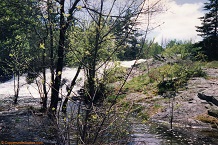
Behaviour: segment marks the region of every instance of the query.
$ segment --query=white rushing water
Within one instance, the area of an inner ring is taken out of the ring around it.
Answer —
[[[40,75],[37,79],[40,85],[40,87],[38,87],[36,83],[27,84],[26,79],[27,74],[25,74],[20,77],[20,89],[19,96],[31,96],[35,98],[39,98],[40,96],[39,90],[41,89],[42,91],[42,75]],[[13,77],[12,79],[4,83],[0,83],[0,98],[3,97],[9,97],[14,95],[14,82]],[[66,85],[68,85],[72,82],[71,81],[75,75],[77,70],[76,68],[64,68],[63,71],[62,75],[62,79],[66,79],[67,81],[65,86],[64,84],[62,88],[61,89],[61,93],[64,95],[68,94],[67,93],[66,89]],[[85,72],[81,71],[78,77],[79,82],[77,84],[74,88],[73,90],[75,91],[79,89],[82,86],[79,84],[83,84],[84,77],[84,73]],[[46,72],[46,78],[48,93],[52,92],[49,89],[50,81],[51,75],[50,77],[50,72],[48,69]]]
[[[120,66],[128,68],[131,68],[134,64],[134,63],[138,64],[146,62],[146,59],[139,59],[139,60],[125,61],[120,61]]]
[[[26,79],[27,74],[25,74],[20,77],[20,89],[19,96],[30,96],[34,98],[38,98],[40,97],[39,90],[40,89],[42,90],[42,86],[40,86],[40,88],[38,88],[37,84],[35,82],[30,84],[27,84]],[[3,83],[0,83],[0,99],[4,97],[9,97],[14,95],[14,80],[12,79],[8,81]],[[65,67],[63,70],[62,75],[62,79],[66,79],[67,81],[65,86],[64,84],[60,91],[63,94],[61,95],[66,95],[67,93],[66,89],[66,85],[69,85],[74,77],[76,73],[77,69],[75,68],[71,68]],[[82,69],[77,79],[77,81],[76,85],[73,90],[75,92],[81,88],[84,82],[84,72]],[[131,60],[133,61],[120,61],[120,66],[124,67],[129,68],[135,63],[135,60]],[[50,77],[50,72],[51,71],[47,70],[46,75],[47,89],[49,89],[50,81],[51,75]],[[42,75],[40,75],[37,79],[37,81],[41,84],[42,84]],[[137,61],[137,63],[141,63],[147,61],[145,60],[141,59]],[[49,90],[49,94],[51,91],[52,90]],[[111,67],[114,65],[110,65]]]

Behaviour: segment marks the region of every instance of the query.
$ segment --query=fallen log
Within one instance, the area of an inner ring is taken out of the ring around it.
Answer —
[[[209,103],[211,103],[217,106],[218,106],[218,99],[217,101],[218,97],[204,94],[205,93],[198,93],[198,97],[203,100],[205,100]]]

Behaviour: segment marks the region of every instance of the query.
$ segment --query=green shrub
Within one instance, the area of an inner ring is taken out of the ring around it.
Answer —
[[[150,83],[150,79],[146,73],[145,75],[137,76],[139,77],[134,77],[131,81],[127,82],[124,88],[125,89],[129,90],[131,93],[131,91],[135,92],[133,91],[140,92],[145,92],[146,90],[145,91],[145,86],[149,84]]]
[[[197,60],[195,59],[199,60],[204,58],[201,53],[199,53],[200,48],[193,45],[191,41],[183,41],[185,42],[175,40],[171,40],[167,45],[165,51],[162,52],[162,54],[164,57],[178,59],[187,60],[185,59]]]
[[[125,85],[125,88],[129,89],[131,91],[143,92],[147,92],[147,88],[148,84],[152,84],[153,88],[158,88],[158,94],[162,94],[167,91],[175,91],[184,86],[190,78],[195,77],[205,77],[206,73],[202,70],[201,63],[197,62],[187,61],[180,61],[180,62],[172,64],[167,64],[163,66],[153,69],[149,72],[149,75],[147,74],[142,75],[134,78]]]
[[[184,86],[190,78],[195,77],[205,77],[206,75],[206,74],[202,69],[200,63],[196,62],[188,61],[181,61],[180,63],[176,63],[167,67],[167,66],[161,68],[159,68],[163,70],[162,72],[166,73],[161,75],[164,76],[165,76],[160,82],[157,86],[159,90],[159,93],[162,94],[167,91],[175,91]],[[167,68],[169,70],[165,71],[162,69]]]
[[[118,66],[113,67],[115,68],[110,68],[105,71],[105,75],[104,80],[108,82],[108,83],[112,83],[123,80],[125,76],[126,72],[126,68]]]
[[[212,62],[208,62],[206,65],[207,68],[218,68],[218,61],[210,61]]]
[[[168,80],[160,82],[157,86],[158,88],[158,94],[163,95],[163,93],[165,93],[167,91],[176,91],[176,80]]]
[[[126,95],[124,94],[117,96],[116,94],[112,94],[108,96],[106,97],[108,98],[106,98],[109,103],[111,103],[115,101],[121,100],[121,99],[125,98]]]
[[[141,121],[146,121],[150,118],[148,113],[146,112],[140,112],[138,115],[139,118],[143,120]]]

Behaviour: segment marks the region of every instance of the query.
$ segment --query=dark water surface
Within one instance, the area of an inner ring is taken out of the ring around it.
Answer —
[[[128,143],[128,145],[218,145],[218,130],[208,129],[203,129],[179,128],[174,128],[173,130],[169,130],[169,128],[163,125],[159,125],[155,123],[149,123],[144,124],[140,123],[133,123],[131,127],[132,127],[131,142]]]

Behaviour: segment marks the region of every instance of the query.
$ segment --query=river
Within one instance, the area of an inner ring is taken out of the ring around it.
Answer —
[[[130,145],[217,145],[218,143],[218,130],[205,129],[181,128],[175,128],[171,131],[167,126],[159,124],[152,122],[142,123],[135,120],[131,127],[132,127],[132,131],[131,135],[132,141],[127,144]]]
[[[30,96],[34,98],[40,98],[40,96],[39,89],[41,89],[42,89],[42,86],[40,86],[40,88],[36,85],[36,83],[27,84],[26,82],[26,78],[27,74],[23,74],[20,78],[20,89],[19,96]],[[65,96],[67,93],[66,89],[66,85],[69,85],[71,80],[72,80],[76,73],[77,69],[76,68],[72,68],[66,67],[64,69],[63,67],[62,78],[66,81],[65,85],[62,86],[60,90],[61,95]],[[14,80],[12,79],[8,81],[3,83],[0,83],[0,100],[2,96],[13,96],[14,94]],[[77,82],[73,89],[74,93],[75,93],[82,87],[84,83],[84,79],[85,75],[83,70],[82,70],[79,75],[77,79]],[[135,62],[134,60],[130,61],[121,61],[119,65],[127,68],[130,68]],[[47,88],[49,88],[51,76],[50,75],[50,71],[48,70],[46,70],[46,76],[47,84]],[[42,84],[42,73],[37,79],[40,85]],[[146,60],[141,59],[137,61],[138,63],[145,62]],[[100,73],[99,74],[103,72],[101,69],[98,73]],[[112,66],[110,63],[109,66]],[[50,93],[50,90],[47,91]],[[104,68],[103,66],[102,68]]]
[[[218,144],[218,130],[202,129],[180,128],[175,128],[173,131],[168,129],[168,127],[152,122],[142,123],[138,120],[132,119],[132,123],[130,127],[131,135],[130,134],[131,140],[127,145],[187,145],[214,145]],[[26,83],[26,73],[20,77],[20,91],[18,100],[21,99],[25,99],[25,97],[29,96],[33,98],[40,98],[40,94],[38,90],[38,86],[35,83],[29,84]],[[12,79],[4,83],[0,83],[0,99],[7,98],[11,98],[14,94],[14,83],[13,79]],[[62,78],[66,79],[66,84],[70,84],[70,81],[74,76],[76,72],[76,68],[63,68]],[[79,90],[84,82],[84,72],[82,71],[79,76],[77,85],[74,87],[73,92]],[[134,64],[134,61],[121,61],[121,66],[129,68]],[[66,90],[66,86],[61,87],[61,92],[63,96],[67,94]],[[50,74],[48,70],[46,71],[47,80],[50,80]],[[144,60],[140,60],[140,62],[144,62]],[[38,78],[39,83],[41,78]],[[49,81],[48,83],[47,85],[49,85]]]

